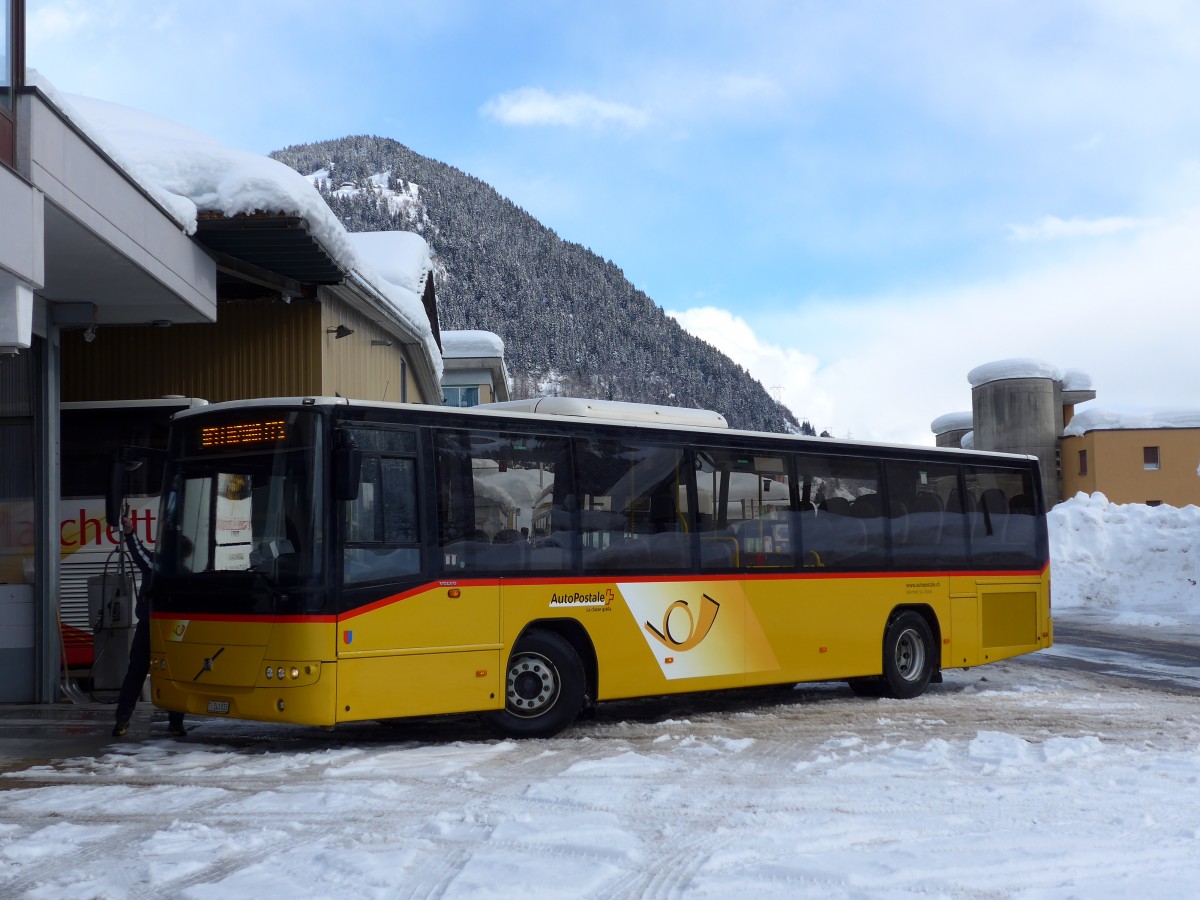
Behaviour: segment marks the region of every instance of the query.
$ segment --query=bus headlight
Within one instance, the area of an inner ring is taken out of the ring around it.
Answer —
[[[273,674],[274,670],[271,666],[267,666],[265,672],[265,677],[269,680],[273,678]]]
[[[293,666],[290,671],[290,677],[294,680],[298,678],[300,673],[298,668]]]
[[[284,669],[281,665],[276,671],[276,677],[281,681],[284,679],[285,675]]]

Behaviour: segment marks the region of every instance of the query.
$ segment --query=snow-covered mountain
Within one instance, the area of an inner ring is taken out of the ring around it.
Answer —
[[[356,136],[283,149],[271,155],[312,179],[349,231],[409,230],[420,233],[433,248],[442,329],[479,329],[495,332],[503,339],[515,398],[557,394],[708,408],[723,412],[732,427],[781,432],[800,431],[803,426],[749,373],[712,346],[688,334],[649,297],[634,287],[617,266],[580,245],[564,240],[480,180],[446,164],[419,155],[392,139]]]

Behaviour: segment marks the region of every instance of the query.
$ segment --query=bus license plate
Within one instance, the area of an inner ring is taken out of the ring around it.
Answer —
[[[210,700],[207,704],[207,712],[210,714],[220,714],[227,715],[230,710],[230,701],[226,700]]]

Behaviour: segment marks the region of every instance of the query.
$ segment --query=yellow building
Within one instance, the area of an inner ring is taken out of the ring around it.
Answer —
[[[1076,415],[1067,425],[1060,443],[1063,496],[1069,498],[1080,492],[1090,493],[1099,492],[1115,503],[1167,504],[1173,506],[1200,505],[1200,412],[1192,414],[1121,416],[1090,410]]]

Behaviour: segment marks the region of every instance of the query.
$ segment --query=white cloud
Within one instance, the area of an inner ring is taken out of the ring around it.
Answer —
[[[812,300],[797,304],[794,310],[748,321],[712,306],[673,314],[688,331],[714,344],[767,385],[784,385],[783,403],[820,429],[828,427],[838,437],[895,442],[933,444],[929,423],[942,414],[971,408],[968,371],[986,362],[1028,356],[1089,373],[1098,394],[1096,405],[1125,410],[1200,407],[1193,387],[1200,382],[1200,357],[1194,349],[1200,326],[1200,257],[1193,250],[1200,241],[1200,212],[1157,224],[1126,234],[1118,246],[1105,245],[1012,277],[931,292]]]
[[[744,319],[726,310],[711,306],[704,306],[680,312],[668,311],[668,315],[676,319],[685,330],[712,345],[742,366],[800,418],[807,419],[820,430],[833,411],[834,403],[813,381],[819,364],[818,358],[797,349],[770,343],[761,339]]]
[[[35,6],[28,11],[26,27],[28,41],[32,43],[60,39],[72,36],[90,27],[93,21],[93,15],[88,9],[72,3]]]
[[[536,126],[591,127],[614,125],[635,129],[645,127],[651,120],[647,111],[626,104],[605,100],[583,93],[552,94],[540,88],[522,88],[490,98],[481,108],[481,112],[506,125],[521,126]]]
[[[1077,238],[1105,237],[1126,231],[1143,228],[1154,225],[1155,220],[1120,217],[1108,217],[1096,219],[1087,219],[1073,218],[1065,220],[1055,216],[1046,216],[1031,225],[1007,225],[1011,240],[1022,242],[1035,242]]]

